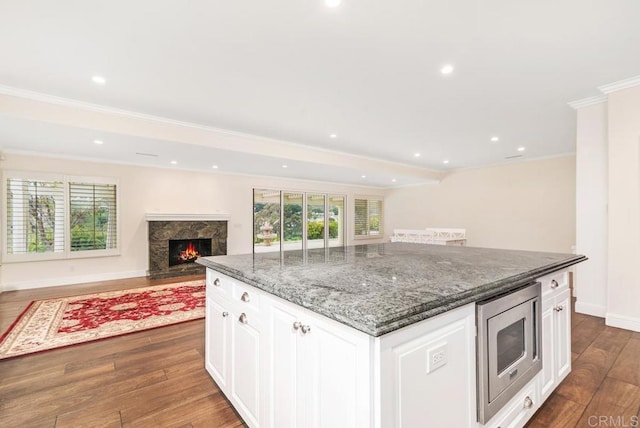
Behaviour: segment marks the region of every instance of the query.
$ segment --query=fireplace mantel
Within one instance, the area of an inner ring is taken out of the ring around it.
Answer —
[[[146,221],[215,221],[227,221],[231,218],[229,214],[186,214],[164,213],[146,213],[145,216]]]

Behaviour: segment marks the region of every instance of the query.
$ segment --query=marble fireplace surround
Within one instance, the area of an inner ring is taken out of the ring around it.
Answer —
[[[148,224],[149,266],[147,273],[150,278],[154,279],[196,274],[205,272],[204,266],[194,263],[169,266],[169,240],[180,239],[211,239],[212,255],[226,255],[227,249],[227,227],[229,216],[225,214],[176,214],[148,213],[144,216]]]

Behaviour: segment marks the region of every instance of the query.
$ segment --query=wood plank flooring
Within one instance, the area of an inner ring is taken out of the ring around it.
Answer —
[[[0,361],[0,427],[239,427],[245,425],[204,369],[204,321],[199,320],[57,350]],[[572,372],[529,422],[528,427],[554,427],[633,426],[634,417],[640,417],[640,334],[605,326],[602,319],[574,313],[572,320]],[[136,278],[116,281],[0,293],[0,331],[5,331],[31,300],[140,287],[171,282],[176,279],[154,280]],[[200,278],[194,275],[183,279],[190,280]]]

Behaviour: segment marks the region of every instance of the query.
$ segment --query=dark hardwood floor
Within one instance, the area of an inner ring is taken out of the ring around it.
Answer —
[[[0,361],[0,427],[236,427],[244,425],[226,399],[204,369],[204,320],[199,320],[86,344]],[[528,427],[555,427],[634,426],[632,416],[640,417],[640,334],[605,326],[602,319],[574,313],[572,324],[573,371],[529,422]],[[139,287],[175,281],[170,279],[152,281],[143,278],[31,290],[0,293],[0,331],[5,331],[31,300]],[[605,424],[592,417],[612,418]]]

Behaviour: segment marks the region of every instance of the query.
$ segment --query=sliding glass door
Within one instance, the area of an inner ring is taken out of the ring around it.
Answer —
[[[342,195],[331,195],[319,193],[292,192],[276,190],[254,189],[254,252],[282,251],[336,247],[345,245],[346,228],[345,211],[346,197]]]

